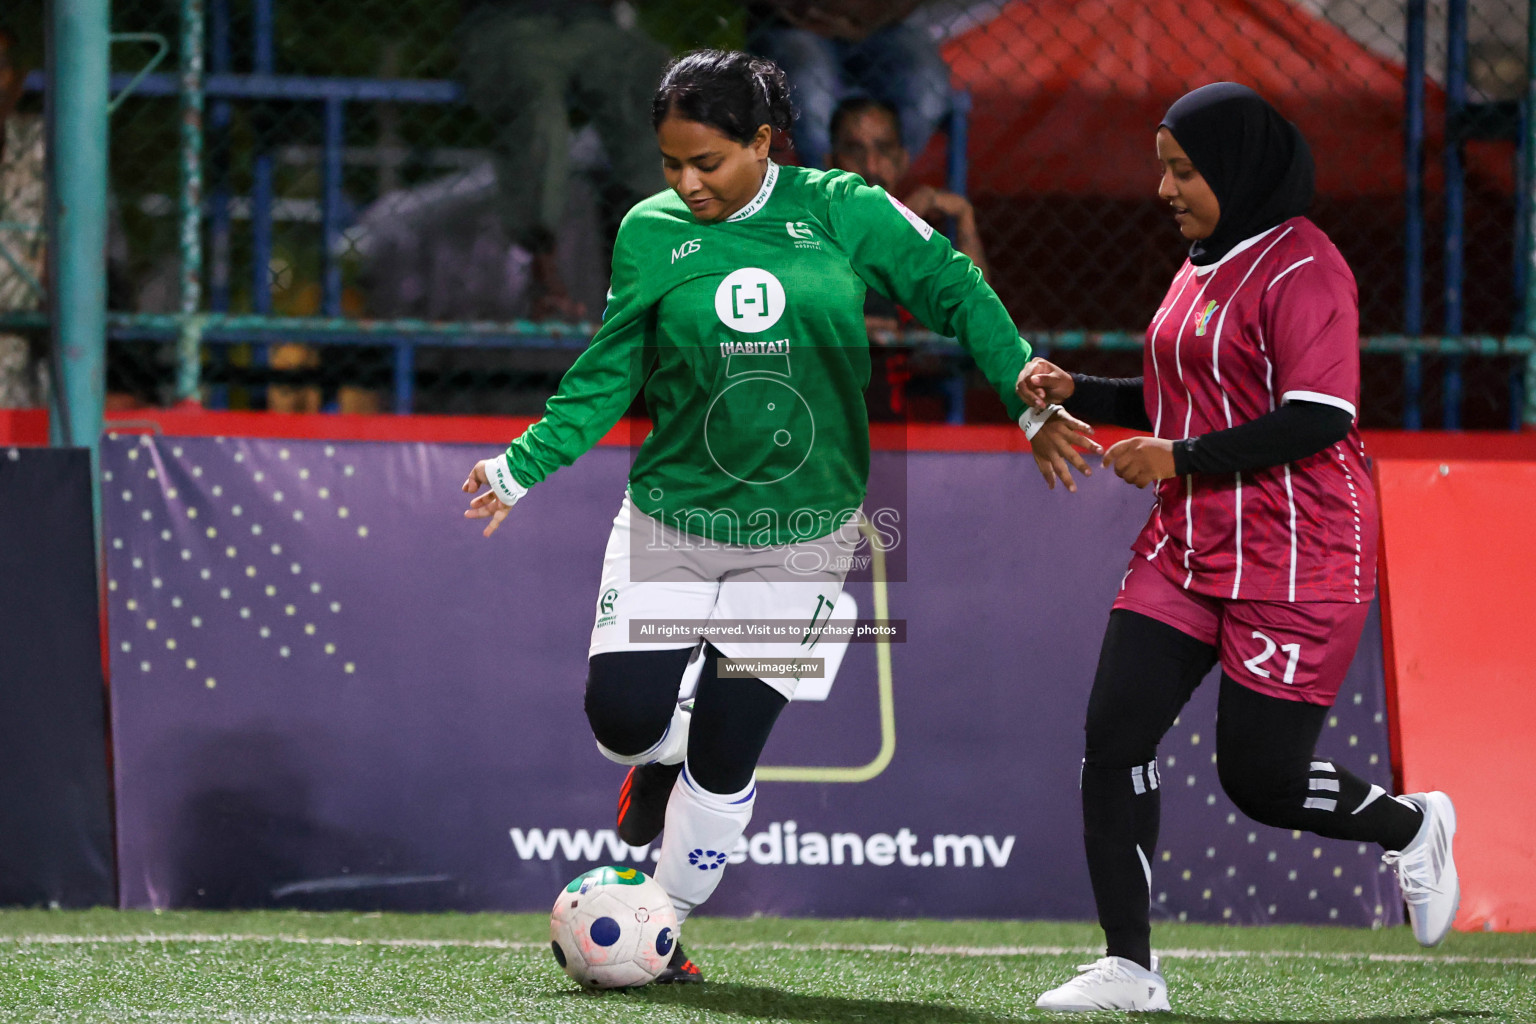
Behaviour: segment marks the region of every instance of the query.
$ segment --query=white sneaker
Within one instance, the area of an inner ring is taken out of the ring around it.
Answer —
[[[1106,957],[1091,964],[1078,966],[1079,975],[1065,984],[1044,994],[1037,1000],[1036,1008],[1063,1011],[1119,1010],[1138,1011],[1170,1011],[1165,981],[1158,971],[1158,959],[1154,956],[1151,971],[1134,962],[1120,957]]]
[[[1460,893],[1458,876],[1452,854],[1452,842],[1456,827],[1455,806],[1446,794],[1438,792],[1408,794],[1400,798],[1418,806],[1425,816],[1419,831],[1410,844],[1401,851],[1388,852],[1383,855],[1384,863],[1395,866],[1402,895],[1406,903],[1413,934],[1420,944],[1427,947],[1439,944],[1452,926],[1459,904]]]

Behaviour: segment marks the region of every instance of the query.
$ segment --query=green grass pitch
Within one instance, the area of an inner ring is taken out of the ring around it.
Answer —
[[[1011,1021],[1124,1018],[1124,1014],[1058,1015],[1033,1009],[1034,998],[1097,955],[1098,931],[1089,925],[1037,922],[732,920],[699,918],[689,923],[684,942],[711,979],[704,986],[654,987],[626,993],[582,993],[559,971],[548,950],[547,919],[538,915],[371,915],[282,912],[126,912],[0,911],[0,1021],[106,1024],[544,1024],[548,1022],[833,1022],[837,1024],[1004,1024]],[[1536,1022],[1536,934],[1452,934],[1438,950],[1420,950],[1404,927],[1383,932],[1330,928],[1167,925],[1154,931],[1175,1012],[1157,1019],[1172,1022],[1339,1022],[1393,1024]]]

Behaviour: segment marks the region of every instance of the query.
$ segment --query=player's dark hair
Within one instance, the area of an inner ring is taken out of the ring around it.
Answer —
[[[899,112],[893,105],[885,101],[869,95],[856,94],[841,100],[835,108],[831,116],[829,128],[829,136],[835,148],[838,137],[845,122],[850,119],[871,111],[878,111],[887,115],[891,120],[898,138],[902,136],[902,126]]]
[[[653,99],[652,118],[655,129],[670,115],[704,124],[745,146],[765,123],[780,132],[789,128],[794,118],[786,75],[774,62],[738,51],[698,50],[676,59],[666,69]]]

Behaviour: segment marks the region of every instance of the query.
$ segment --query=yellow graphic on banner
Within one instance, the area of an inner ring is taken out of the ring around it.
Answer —
[[[891,651],[889,639],[877,639],[876,647],[878,711],[881,740],[879,749],[871,762],[858,766],[774,766],[757,768],[757,779],[761,782],[843,783],[860,783],[876,778],[888,767],[894,756],[896,740]],[[889,596],[885,565],[885,550],[881,546],[879,534],[866,518],[860,520],[859,529],[870,542],[872,557],[871,565],[875,620],[876,626],[889,623]]]

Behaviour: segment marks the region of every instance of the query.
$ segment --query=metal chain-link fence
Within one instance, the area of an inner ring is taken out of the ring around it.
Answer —
[[[1523,355],[1404,355],[1404,336],[1524,334],[1520,142],[1525,130],[1527,0],[932,0],[928,2],[663,0],[117,0],[112,11],[114,89],[120,92],[163,46],[169,54],[112,113],[109,391],[115,405],[166,404],[188,392],[214,408],[536,414],[602,311],[612,233],[626,206],[661,181],[648,119],[649,92],[666,57],[700,45],[746,48],[777,58],[790,74],[800,119],[778,146],[779,160],[848,166],[878,178],[977,252],[1020,328],[1074,368],[1120,376],[1140,373],[1137,343],[1185,249],[1156,194],[1153,132],[1165,108],[1184,91],[1217,79],[1252,84],[1307,134],[1319,167],[1314,219],[1338,244],[1358,278],[1364,336],[1364,425],[1507,427],[1519,417]],[[1002,409],[960,356],[890,310],[871,310],[880,346],[869,402],[877,417],[987,421]],[[187,375],[185,334],[171,317],[185,306],[181,209],[184,106],[177,85],[192,40],[202,48],[198,293],[195,374]],[[18,68],[42,68],[43,0],[10,0],[3,13]],[[31,75],[7,131],[41,112],[42,75]],[[862,95],[897,112],[855,102],[831,129],[838,102]]]

